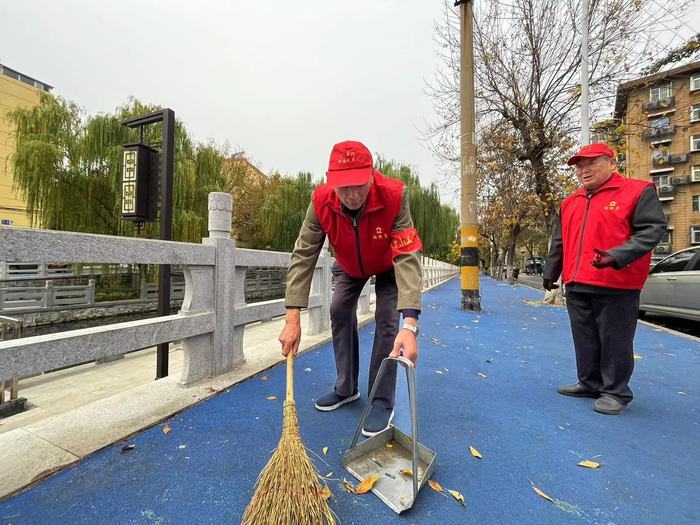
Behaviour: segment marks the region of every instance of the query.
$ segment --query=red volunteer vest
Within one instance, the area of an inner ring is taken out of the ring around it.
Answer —
[[[631,218],[639,198],[645,188],[653,184],[649,182],[635,179],[625,179],[615,172],[610,179],[589,197],[585,189],[581,188],[564,200],[561,205],[561,212],[563,247],[563,279],[565,283],[574,282],[598,286],[622,289],[642,289],[649,272],[651,251],[625,267],[617,270],[611,268],[599,269],[592,266],[591,262],[595,256],[594,247],[606,251],[622,244],[632,236]]]
[[[404,184],[400,181],[384,177],[378,172],[374,170],[374,180],[360,217],[356,220],[342,212],[341,203],[333,189],[326,184],[319,186],[313,193],[314,212],[322,229],[326,234],[335,252],[336,261],[348,275],[358,278],[371,276],[391,270],[393,266],[393,258],[400,253],[406,253],[423,248],[415,228],[404,230],[400,232],[392,232],[392,227],[401,207],[402,195]]]

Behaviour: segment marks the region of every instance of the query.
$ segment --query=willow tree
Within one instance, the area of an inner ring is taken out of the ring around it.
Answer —
[[[313,182],[311,173],[303,172],[292,178],[282,178],[275,192],[266,199],[262,207],[261,213],[263,234],[266,240],[266,248],[278,251],[291,252],[303,222],[313,191],[317,184]]]
[[[386,176],[400,180],[407,186],[410,212],[423,244],[423,253],[427,256],[445,261],[453,259],[454,244],[459,223],[459,217],[455,210],[447,205],[441,204],[437,185],[433,183],[428,188],[421,186],[418,176],[412,173],[410,166],[386,160],[380,157],[377,161],[377,169]]]
[[[35,108],[21,108],[8,113],[9,120],[15,126],[16,152],[12,158],[14,182],[27,202],[27,210],[33,225],[49,229],[127,236],[135,235],[134,225],[121,219],[121,168],[123,144],[138,141],[138,131],[122,126],[121,122],[128,118],[158,110],[158,106],[145,105],[134,98],[113,113],[86,118],[75,103],[45,94]],[[175,133],[175,151],[173,205],[173,236],[175,240],[197,242],[207,234],[207,195],[209,191],[220,191],[227,188],[220,165],[226,152],[211,144],[193,144],[182,124],[177,121]],[[157,124],[145,128],[144,141],[154,147],[160,147],[161,125]],[[158,223],[146,224],[143,236],[157,238]]]

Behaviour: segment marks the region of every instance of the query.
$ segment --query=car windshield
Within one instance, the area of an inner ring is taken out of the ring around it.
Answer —
[[[689,261],[694,257],[698,250],[688,250],[673,255],[656,265],[651,272],[653,274],[658,273],[684,271]]]

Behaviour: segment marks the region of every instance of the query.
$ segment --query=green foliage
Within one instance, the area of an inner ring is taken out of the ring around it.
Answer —
[[[266,199],[262,208],[262,227],[266,240],[266,247],[273,250],[291,252],[298,235],[311,199],[312,193],[316,185],[312,180],[311,173],[301,172],[294,178],[283,178],[278,186],[277,191]]]
[[[132,99],[113,113],[84,118],[76,104],[45,94],[35,108],[21,108],[7,114],[16,129],[17,150],[13,157],[14,181],[26,200],[28,213],[33,224],[49,229],[127,236],[135,235],[134,226],[121,218],[121,168],[123,144],[138,141],[137,130],[126,128],[120,123],[125,119],[161,109]],[[175,135],[173,238],[180,241],[198,241],[207,234],[207,194],[211,191],[221,191],[227,187],[220,166],[227,152],[211,144],[193,144],[182,124],[177,121]],[[162,131],[159,123],[145,128],[144,141],[158,149]],[[158,237],[158,223],[145,225],[144,237]]]
[[[423,255],[447,262],[451,257],[452,245],[455,241],[459,225],[459,218],[457,212],[449,206],[441,204],[437,185],[433,183],[427,188],[421,186],[418,176],[413,174],[410,167],[393,161],[388,161],[380,157],[377,161],[377,169],[386,176],[400,180],[406,184],[408,191],[409,205],[414,224],[419,233],[423,246]]]

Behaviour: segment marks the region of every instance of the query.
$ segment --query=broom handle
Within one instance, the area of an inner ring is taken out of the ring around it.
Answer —
[[[294,358],[293,353],[291,350],[287,356],[286,379],[286,401],[294,401],[294,381],[293,364]]]

